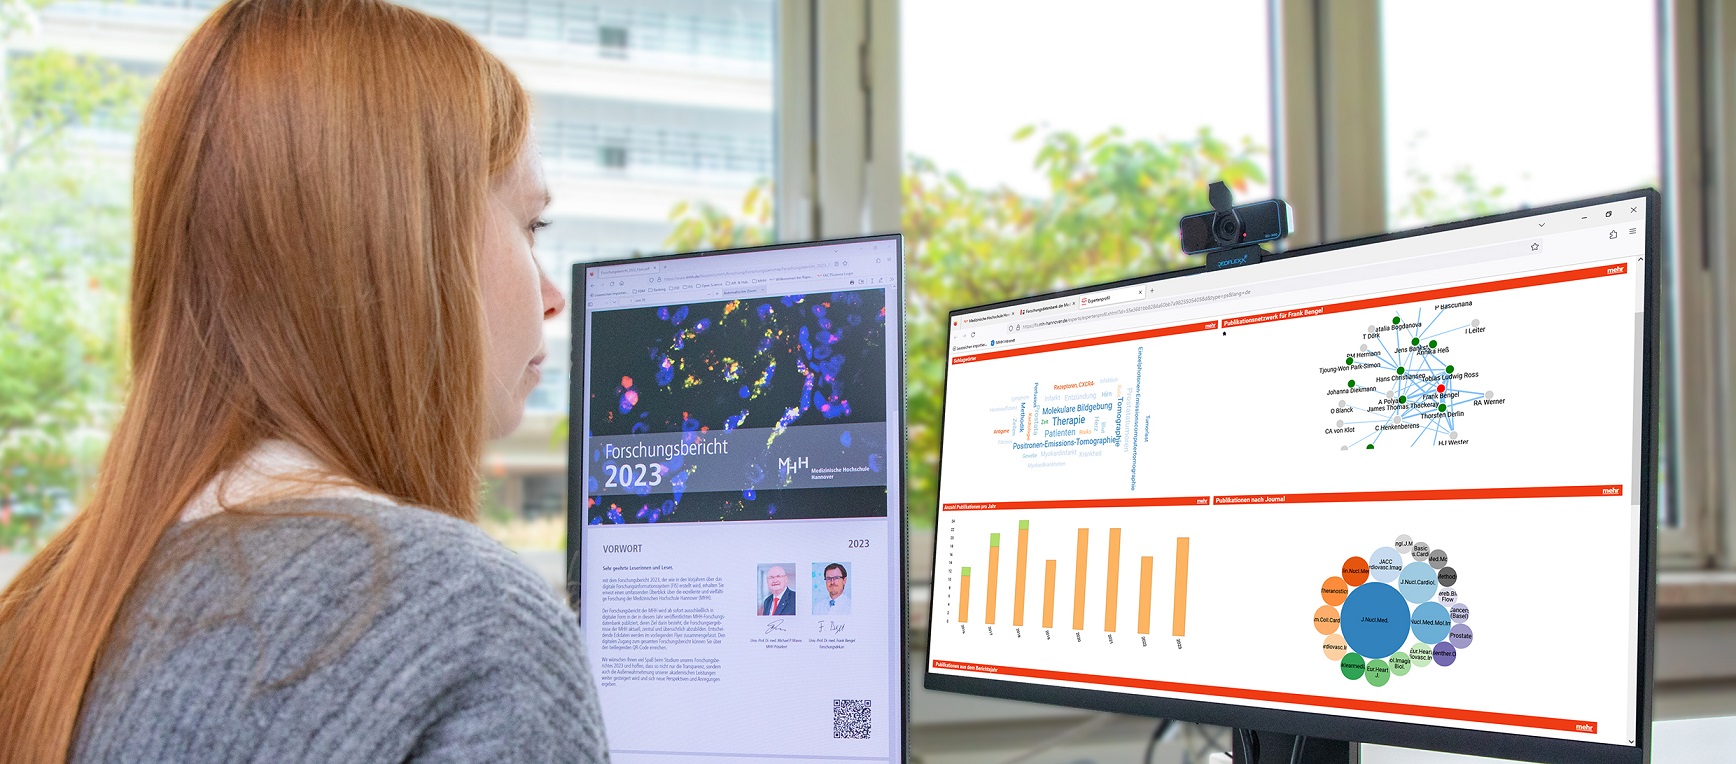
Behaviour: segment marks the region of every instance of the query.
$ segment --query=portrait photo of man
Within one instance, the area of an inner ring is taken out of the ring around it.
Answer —
[[[812,610],[812,615],[848,615],[850,611],[850,593],[848,587],[848,571],[845,563],[813,563],[817,578],[813,594],[814,600]]]
[[[771,564],[760,566],[763,596],[757,614],[763,616],[771,616],[794,615],[796,611],[795,596],[789,585],[790,571],[795,569],[794,564]]]

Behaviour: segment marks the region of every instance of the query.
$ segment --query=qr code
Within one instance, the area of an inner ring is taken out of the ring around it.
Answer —
[[[870,700],[834,700],[834,739],[871,739],[872,706]]]

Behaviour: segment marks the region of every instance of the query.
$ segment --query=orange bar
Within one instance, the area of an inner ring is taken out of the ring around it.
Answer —
[[[1150,633],[1150,618],[1152,591],[1152,579],[1154,558],[1149,556],[1141,556],[1139,601],[1138,634],[1146,635]]]
[[[1354,311],[1380,307],[1588,279],[1598,277],[1622,275],[1628,273],[1624,264],[1611,264],[1574,270],[1372,298],[1222,320],[1222,328],[1260,324],[1275,321]],[[956,357],[950,361],[953,365],[1040,353],[1147,339],[1156,337],[1220,329],[1219,321],[1189,324],[1023,347]]]
[[[999,534],[991,534],[991,544],[989,552],[989,569],[988,573],[986,611],[985,624],[992,625],[996,623],[997,585],[1000,550],[999,545]]]
[[[1265,505],[1297,503],[1450,500],[1574,497],[1619,497],[1623,495],[1623,486],[1616,485],[1601,485],[1415,490],[1288,494],[1279,493],[1252,495],[1217,496],[1213,498],[1213,505]]]
[[[1016,555],[1014,618],[1014,627],[1021,627],[1024,622],[1025,594],[1026,589],[1028,538],[1028,521],[1022,519],[1019,524],[1018,543],[1018,549]]]
[[[1189,555],[1190,539],[1185,536],[1176,539],[1176,561],[1173,636],[1180,637],[1185,636],[1185,627],[1187,604],[1188,561]]]
[[[1043,627],[1047,629],[1052,628],[1053,624],[1056,565],[1056,560],[1048,560],[1044,562],[1046,567],[1045,578],[1044,604],[1043,613]]]
[[[942,505],[942,511],[981,510],[1043,509],[1145,507],[1172,506],[1206,506],[1212,503],[1210,496],[1187,496],[1183,497],[1143,497],[1116,499],[1100,499],[1033,501],[967,502]]]
[[[1084,627],[1084,608],[1087,574],[1088,529],[1080,528],[1078,532],[1077,549],[1077,556],[1075,568],[1073,630],[1082,631]]]
[[[966,567],[962,568],[961,579],[961,589],[960,604],[958,622],[963,623],[968,622],[970,598],[970,568]]]
[[[1116,631],[1118,596],[1118,587],[1121,528],[1111,528],[1109,539],[1109,555],[1107,571],[1105,623],[1103,631],[1110,632]]]
[[[1594,734],[1599,726],[1595,721],[1578,721],[1505,713],[1455,709],[1376,701],[1224,687],[1036,669],[933,660],[931,664],[936,669],[980,672],[1001,675],[1200,695],[1414,716]]]

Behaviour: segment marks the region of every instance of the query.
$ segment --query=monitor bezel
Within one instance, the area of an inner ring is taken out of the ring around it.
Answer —
[[[908,421],[904,414],[906,404],[907,314],[905,307],[904,236],[899,233],[764,245],[573,263],[569,304],[571,332],[569,370],[567,505],[567,592],[570,605],[583,628],[580,575],[585,522],[582,479],[583,441],[586,430],[582,415],[588,381],[582,362],[588,333],[586,304],[588,268],[720,257],[838,245],[886,241],[894,243],[895,277],[886,302],[899,305],[899,331],[896,337],[896,397],[899,432],[908,443]],[[908,446],[901,446],[898,537],[900,552],[900,588],[906,595],[900,598],[898,646],[900,721],[895,752],[900,762],[909,759],[910,689],[909,642],[910,526],[906,485],[908,466]]]
[[[933,672],[932,640],[924,650],[924,685],[927,689],[1322,738],[1542,762],[1605,764],[1642,764],[1651,748],[1652,695],[1656,609],[1657,517],[1657,470],[1644,467],[1657,464],[1657,368],[1661,302],[1661,196],[1654,188],[1641,189],[1263,255],[1260,263],[1238,267],[1257,268],[1266,263],[1622,201],[1646,200],[1645,254],[1655,265],[1644,269],[1645,307],[1642,338],[1641,521],[1636,742],[1633,746],[1559,739],[1504,732],[1461,729],[1440,725],[1361,718],[1325,712],[1299,711],[962,676]],[[962,315],[1113,288],[1213,272],[1206,265],[951,310],[948,315],[949,348],[952,319]],[[942,385],[943,419],[938,433],[943,455],[936,467],[937,486],[944,461],[944,404],[949,364]],[[937,537],[934,571],[941,564]]]

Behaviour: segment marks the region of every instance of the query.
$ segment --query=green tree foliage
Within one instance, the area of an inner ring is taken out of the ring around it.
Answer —
[[[128,158],[124,150],[95,148],[76,134],[87,127],[133,130],[145,90],[142,78],[104,60],[53,51],[6,57],[5,102],[0,110],[0,548],[33,548],[77,504],[121,388],[123,307],[129,256]],[[28,26],[30,4],[8,3],[0,14],[6,32]]]
[[[1027,197],[1005,188],[979,189],[921,157],[911,157],[903,181],[903,229],[906,240],[908,478],[906,500],[914,523],[932,527],[936,509],[936,474],[947,313],[954,309],[1196,265],[1180,252],[1176,223],[1183,214],[1210,208],[1205,194],[1209,182],[1223,178],[1238,192],[1265,180],[1259,147],[1228,143],[1205,130],[1188,140],[1157,141],[1130,138],[1117,128],[1085,141],[1068,132],[1039,133],[1026,127],[1013,138],[1034,143],[1034,165],[1049,183],[1048,197]],[[676,213],[677,229],[666,244],[679,252],[770,241],[773,235],[769,194],[750,194],[742,217],[732,217],[710,207],[683,206]]]

